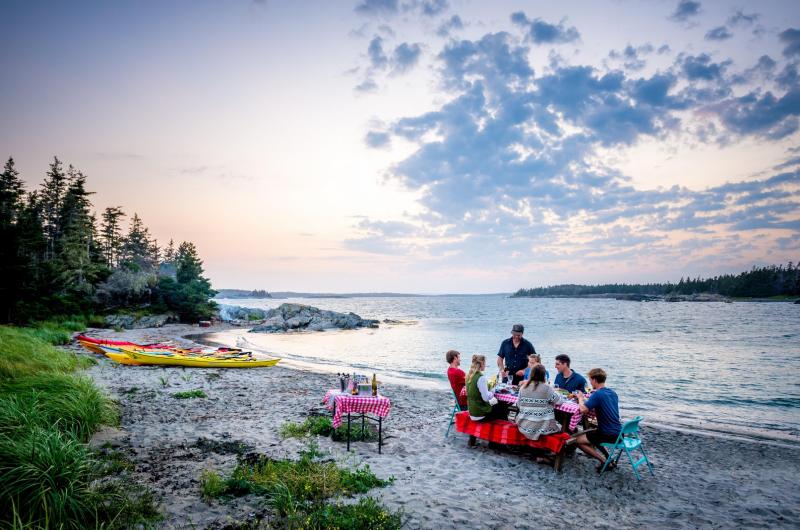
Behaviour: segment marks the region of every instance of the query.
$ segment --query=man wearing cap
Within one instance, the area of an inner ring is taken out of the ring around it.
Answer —
[[[498,353],[497,364],[501,373],[505,378],[509,374],[513,376],[513,384],[517,384],[522,379],[525,369],[528,364],[528,355],[536,353],[533,344],[529,341],[523,338],[524,328],[522,324],[513,324],[511,332],[511,337],[502,342]]]

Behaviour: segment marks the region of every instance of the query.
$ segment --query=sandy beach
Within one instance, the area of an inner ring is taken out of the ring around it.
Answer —
[[[392,410],[385,422],[385,445],[380,456],[375,443],[354,443],[349,455],[344,444],[320,437],[316,438],[321,450],[343,464],[368,463],[378,477],[396,477],[393,485],[369,492],[391,509],[404,509],[407,528],[516,528],[541,526],[615,528],[719,528],[742,527],[797,528],[800,524],[800,490],[796,487],[800,466],[800,449],[791,446],[698,435],[643,424],[642,435],[657,474],[636,481],[629,463],[601,476],[595,472],[595,462],[579,453],[567,457],[561,472],[535,462],[530,454],[508,448],[468,447],[465,435],[443,436],[452,403],[448,393],[387,384],[380,391],[392,399]],[[264,510],[258,498],[248,497],[208,504],[200,498],[199,479],[202,470],[229,471],[236,464],[236,443],[276,458],[295,458],[307,441],[279,437],[279,428],[285,421],[301,421],[312,411],[321,411],[321,396],[337,382],[328,374],[278,367],[263,369],[235,370],[122,366],[97,355],[99,363],[87,373],[120,404],[122,413],[120,430],[107,429],[97,434],[94,443],[109,442],[128,454],[135,464],[135,477],[153,488],[164,512],[163,528],[221,528],[233,521],[245,521]],[[123,331],[89,330],[91,336],[141,342],[172,340],[192,344],[182,337],[204,331],[189,325],[171,325],[160,328]],[[176,392],[202,388],[207,399],[176,400],[170,396]]]

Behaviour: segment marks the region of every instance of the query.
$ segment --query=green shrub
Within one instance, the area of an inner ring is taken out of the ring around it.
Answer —
[[[207,398],[207,396],[203,391],[199,389],[194,389],[196,390],[178,392],[172,395],[174,398],[179,399]]]
[[[357,504],[318,504],[310,512],[297,516],[289,517],[288,528],[302,528],[312,530],[338,528],[345,528],[355,530],[396,530],[402,528],[402,511],[391,511],[384,508],[372,497],[361,498]]]
[[[226,486],[224,481],[218,473],[208,470],[204,470],[200,476],[201,496],[207,501],[220,496],[225,492]]]

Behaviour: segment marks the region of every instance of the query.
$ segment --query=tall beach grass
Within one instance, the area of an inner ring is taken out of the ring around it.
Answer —
[[[57,528],[120,527],[153,514],[152,504],[142,507],[124,491],[99,491],[95,481],[102,476],[104,467],[99,456],[87,447],[86,442],[101,425],[118,423],[118,408],[98,390],[88,378],[75,374],[75,370],[89,366],[94,362],[91,358],[77,355],[52,346],[70,340],[72,331],[83,328],[82,320],[62,320],[57,322],[47,322],[31,328],[0,326],[0,527],[33,528]]]

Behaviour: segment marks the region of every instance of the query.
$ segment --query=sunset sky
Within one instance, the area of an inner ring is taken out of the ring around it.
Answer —
[[[39,185],[53,155],[85,172],[97,212],[111,205],[139,215],[159,242],[190,240],[196,243],[214,287],[336,292],[379,291],[430,293],[502,292],[557,283],[645,282],[714,275],[800,259],[800,2],[636,1],[536,2],[443,0],[42,2],[13,0],[0,3],[0,66],[0,157],[13,156],[29,190]]]

